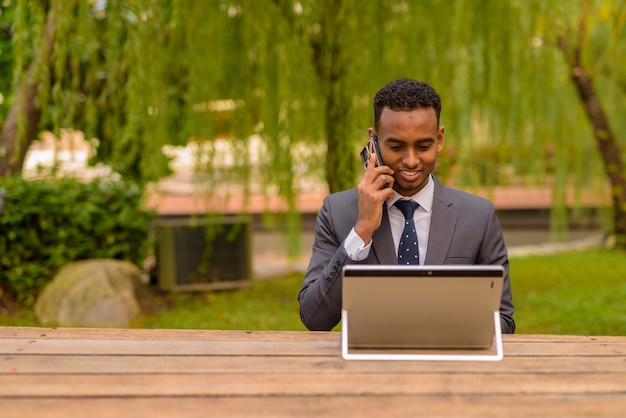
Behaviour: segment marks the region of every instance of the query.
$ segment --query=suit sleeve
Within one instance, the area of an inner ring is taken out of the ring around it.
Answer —
[[[490,211],[488,217],[486,229],[482,245],[479,252],[477,260],[477,264],[486,264],[503,265],[505,272],[500,309],[501,323],[502,333],[511,334],[515,332],[515,322],[513,318],[514,308],[510,281],[508,253],[505,244],[501,227],[499,222],[495,214],[495,208],[490,204]]]
[[[348,225],[344,222],[333,222],[333,216],[328,196],[318,213],[311,259],[303,281],[302,288],[298,296],[301,320],[308,329],[314,331],[329,331],[338,324],[341,318],[342,294],[341,278],[343,265],[351,262],[343,246],[343,241],[347,235],[345,227],[340,231],[336,230],[335,224]]]

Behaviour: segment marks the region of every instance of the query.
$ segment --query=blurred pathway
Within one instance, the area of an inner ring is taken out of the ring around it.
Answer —
[[[268,278],[281,274],[293,272],[302,274],[306,271],[311,253],[314,237],[313,231],[303,231],[300,238],[301,244],[300,255],[292,258],[287,256],[287,238],[280,234],[272,232],[255,230],[253,234],[253,270],[256,279]],[[538,254],[544,254],[577,249],[596,248],[603,245],[603,236],[596,231],[589,230],[571,231],[567,241],[557,242],[550,242],[550,236],[549,231],[543,230],[504,230],[505,240],[507,244],[510,258]]]

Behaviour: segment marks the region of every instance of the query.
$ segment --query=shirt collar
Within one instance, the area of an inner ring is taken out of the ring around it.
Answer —
[[[430,213],[432,209],[434,197],[434,182],[430,174],[427,183],[419,192],[407,198],[418,203],[426,212]],[[386,205],[388,209],[395,204],[396,201],[402,199],[407,199],[394,190],[394,194],[395,196],[393,200]]]

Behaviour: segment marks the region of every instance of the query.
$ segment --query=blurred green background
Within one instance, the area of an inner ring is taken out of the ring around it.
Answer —
[[[69,162],[57,159],[63,153],[81,147],[90,168],[77,168],[70,174],[87,183],[96,175],[129,183],[147,197],[162,191],[163,182],[177,173],[181,157],[192,170],[184,180],[196,197],[221,202],[208,211],[219,211],[238,198],[240,214],[252,210],[253,197],[281,202],[279,211],[261,205],[255,210],[265,224],[289,230],[288,250],[299,254],[298,242],[306,216],[298,200],[309,191],[324,194],[355,186],[361,172],[358,153],[373,122],[371,102],[376,91],[393,78],[410,77],[430,82],[442,95],[446,143],[436,175],[447,184],[488,194],[499,188],[542,189],[549,193],[547,227],[557,236],[593,211],[598,232],[610,236],[613,249],[599,252],[512,260],[515,296],[521,332],[624,333],[608,316],[615,306],[612,296],[621,294],[618,279],[626,241],[626,120],[623,116],[626,91],[626,3],[616,0],[487,0],[480,2],[469,0],[209,0],[205,1],[1,0],[0,5],[0,197],[7,193],[7,178],[18,176],[52,181],[68,174]],[[254,283],[249,290],[201,295],[170,295],[167,303],[175,307],[227,304],[219,324],[192,321],[190,327],[251,326],[230,324],[236,303],[222,298],[239,297],[252,301],[257,290],[269,303],[284,284],[293,297],[299,281],[292,276]],[[52,150],[53,167],[25,169],[29,149]],[[19,266],[19,251],[1,239],[2,265]],[[15,206],[0,214],[0,238],[8,237],[14,211]],[[596,274],[575,265],[584,258]],[[0,272],[0,285],[6,287],[9,274]],[[160,323],[158,318],[146,318],[145,327]],[[13,231],[18,236],[33,235],[31,230]],[[580,330],[557,328],[580,323]],[[24,277],[29,285],[42,278]],[[73,260],[65,254],[54,263]],[[272,308],[250,306],[250,311]]]

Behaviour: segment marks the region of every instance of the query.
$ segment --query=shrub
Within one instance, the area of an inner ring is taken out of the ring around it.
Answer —
[[[31,305],[38,294],[64,264],[76,260],[100,258],[127,260],[141,266],[150,247],[149,228],[155,214],[144,208],[144,192],[134,184],[106,179],[100,179],[87,183],[71,178],[48,180],[30,180],[17,177],[0,178],[0,200],[4,200],[0,215],[0,287],[13,291],[22,302]]]

